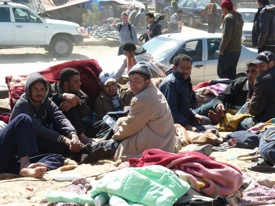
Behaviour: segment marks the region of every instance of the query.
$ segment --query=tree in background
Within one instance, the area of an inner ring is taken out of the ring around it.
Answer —
[[[82,14],[82,18],[83,26],[87,27],[90,26],[99,25],[100,23],[101,18],[100,20],[100,18],[102,14],[103,13],[99,10],[98,5],[97,5],[93,3],[91,5],[92,10],[89,10],[88,8],[87,13]]]

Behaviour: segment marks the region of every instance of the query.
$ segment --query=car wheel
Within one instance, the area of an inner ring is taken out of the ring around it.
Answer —
[[[195,27],[196,25],[196,24],[195,20],[193,16],[189,16],[188,19],[188,25],[191,27]]]
[[[72,53],[73,49],[73,43],[71,39],[65,36],[56,36],[58,37],[54,37],[50,44],[50,53],[55,57],[64,57],[68,56]]]

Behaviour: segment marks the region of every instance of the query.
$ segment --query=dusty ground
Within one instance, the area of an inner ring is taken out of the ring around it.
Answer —
[[[70,181],[60,182],[55,181],[51,179],[52,174],[61,173],[58,171],[51,171],[46,174],[44,179],[39,180],[32,178],[19,178],[3,180],[0,181],[0,205],[21,206],[29,206],[40,205],[41,200],[43,199],[49,190],[56,190],[69,184],[70,184]],[[237,156],[243,154],[247,153],[249,150],[235,148],[231,148],[224,152],[215,152],[211,155],[216,158],[217,161],[227,162],[234,165],[238,168],[245,174],[251,177],[261,183],[270,187],[275,184],[275,174],[270,174],[258,173],[250,171],[246,169],[251,163],[246,162],[237,160]],[[114,162],[106,160],[107,161],[101,161],[95,165],[85,164],[81,165],[75,169],[70,171],[66,171],[65,173],[79,174],[93,181],[96,176],[109,170],[113,166]]]

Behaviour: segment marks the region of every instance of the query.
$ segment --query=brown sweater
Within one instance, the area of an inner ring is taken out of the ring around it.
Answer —
[[[241,50],[241,42],[243,23],[244,23],[242,17],[240,13],[233,11],[229,13],[224,17],[224,18],[222,26],[222,38],[220,46],[220,53],[233,52],[240,52]]]

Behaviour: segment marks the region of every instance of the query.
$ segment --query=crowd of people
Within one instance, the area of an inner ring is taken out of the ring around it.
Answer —
[[[254,60],[247,62],[246,77],[236,78],[236,68],[241,50],[241,35],[243,23],[242,16],[234,10],[232,0],[222,0],[221,5],[223,14],[222,37],[217,72],[220,78],[227,78],[231,81],[227,88],[209,103],[198,107],[196,96],[191,79],[193,58],[181,53],[175,57],[172,66],[160,83],[153,80],[152,71],[146,62],[137,60],[136,55],[138,41],[135,25],[128,19],[143,13],[135,9],[130,15],[126,12],[121,13],[121,22],[114,21],[112,25],[119,33],[120,45],[118,49],[118,54],[124,54],[125,58],[120,68],[114,73],[103,71],[98,77],[101,83],[102,89],[95,102],[95,107],[90,109],[89,98],[81,89],[80,73],[74,68],[65,68],[60,74],[58,83],[51,84],[42,76],[36,72],[29,75],[25,87],[25,92],[16,103],[11,112],[10,121],[0,132],[0,153],[2,157],[0,161],[0,172],[10,172],[32,177],[42,177],[48,168],[47,164],[39,162],[32,162],[31,157],[36,154],[57,154],[74,159],[80,163],[92,163],[100,159],[109,158],[127,160],[133,157],[139,157],[146,149],[157,148],[172,153],[176,153],[176,138],[174,124],[179,124],[188,131],[201,132],[211,129],[218,129],[217,125],[226,119],[226,114],[237,115],[242,106],[246,105],[246,115],[241,118],[237,125],[236,130],[247,130],[260,123],[264,123],[275,117],[275,92],[271,89],[275,84],[275,36],[273,26],[275,20],[274,7],[265,0],[258,0],[259,10],[255,17],[253,33],[253,41],[258,47],[258,56]],[[145,14],[147,25],[143,40],[147,41],[165,32],[179,31],[182,10],[178,9],[171,15],[168,28],[163,28],[165,18],[157,22],[155,15],[150,12]],[[252,169],[257,171],[257,167],[267,164],[270,170],[274,169],[275,159],[275,139],[267,140],[262,138],[259,142],[259,148],[265,148],[263,156],[264,160]],[[210,15],[217,10],[212,0],[206,9]],[[122,74],[126,71],[128,75],[126,82],[120,83]],[[106,115],[115,122],[112,126],[106,120]],[[211,24],[208,32],[215,32],[215,27]],[[109,113],[114,111],[115,117],[111,117]],[[165,16],[165,12],[159,11]],[[210,25],[211,17],[208,21]]]

